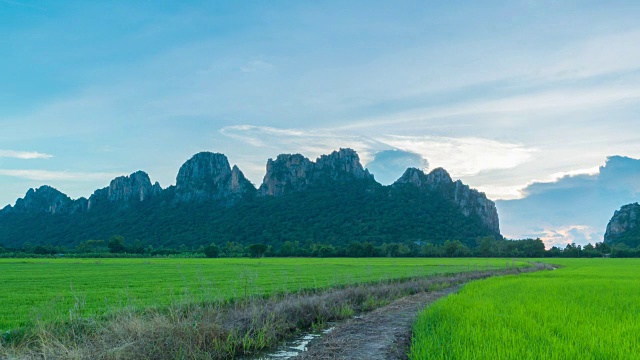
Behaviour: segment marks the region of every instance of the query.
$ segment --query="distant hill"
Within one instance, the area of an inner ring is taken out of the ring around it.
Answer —
[[[605,243],[614,244],[625,244],[632,248],[640,246],[640,204],[636,203],[621,206],[621,209],[616,211],[607,226],[604,241]]]
[[[176,178],[176,185],[163,189],[142,171],[114,179],[109,186],[95,191],[90,197],[73,200],[61,192],[49,186],[29,190],[22,199],[0,211],[0,244],[11,247],[20,247],[27,243],[34,245],[74,246],[89,239],[106,239],[114,235],[124,236],[130,241],[139,240],[146,245],[172,247],[184,246],[194,247],[214,242],[222,245],[232,241],[242,244],[263,243],[277,248],[286,241],[309,242],[342,245],[355,241],[369,241],[379,245],[385,242],[430,242],[438,245],[448,240],[459,240],[468,245],[475,245],[476,238],[482,236],[500,237],[498,216],[494,203],[483,194],[451,178],[444,169],[436,169],[427,174],[411,167],[391,186],[381,186],[362,165],[356,152],[350,149],[341,149],[328,155],[323,155],[314,162],[299,154],[285,154],[269,160],[263,183],[258,189],[246,179],[238,166],[231,167],[225,155],[207,152],[196,154],[181,167]]]

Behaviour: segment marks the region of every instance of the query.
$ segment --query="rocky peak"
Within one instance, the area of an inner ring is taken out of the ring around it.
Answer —
[[[446,170],[442,168],[436,168],[430,172],[427,176],[427,184],[431,186],[448,185],[453,182],[452,178]]]
[[[292,190],[297,190],[305,188],[310,184],[312,175],[315,169],[315,164],[307,158],[300,154],[280,154],[275,160],[269,159],[267,163],[267,171],[260,189],[260,195],[280,196]]]
[[[113,179],[108,187],[102,189],[96,190],[92,196],[88,200],[86,206],[88,210],[94,208],[99,204],[128,204],[132,202],[142,202],[161,193],[162,189],[158,183],[152,184],[148,174],[142,171],[137,171],[128,176],[123,176]]]
[[[108,201],[115,202],[143,201],[147,198],[154,195],[158,195],[162,190],[159,183],[152,184],[148,174],[142,171],[138,171],[128,176],[119,177],[111,181],[110,185],[108,188]]]
[[[73,201],[66,195],[54,188],[46,185],[36,189],[29,189],[24,198],[17,200],[15,206],[11,210],[16,212],[27,213],[48,213],[53,214],[60,213],[71,212],[73,207]]]
[[[613,216],[607,225],[606,232],[604,236],[604,241],[609,243],[617,241],[616,239],[625,234],[632,231],[638,231],[640,216],[640,204],[636,203],[626,205],[622,206],[620,210],[615,211]]]
[[[420,188],[426,188],[431,190],[435,188],[450,185],[453,183],[452,179],[446,170],[442,168],[436,168],[426,175],[423,171],[416,168],[408,168],[402,176],[396,182],[396,184],[412,184]]]
[[[411,184],[417,187],[422,187],[426,182],[426,174],[422,171],[416,168],[407,168],[403,175],[394,183],[397,184]]]
[[[328,155],[323,155],[316,160],[316,170],[323,172],[333,180],[352,178],[359,179],[373,179],[372,175],[367,170],[363,168],[358,155],[354,150],[349,148],[343,149],[342,148],[338,151],[335,151]]]
[[[275,160],[269,159],[267,163],[267,171],[260,189],[260,195],[280,196],[292,192],[303,190],[315,185],[331,182],[346,182],[356,180],[368,179],[373,180],[373,176],[363,167],[356,152],[351,149],[341,149],[328,155],[323,155],[317,159],[315,163],[300,154],[281,154]]]
[[[244,175],[235,165],[232,170],[226,156],[220,153],[202,152],[195,155],[181,166],[176,179],[176,199],[179,201],[202,201],[222,199],[226,199],[232,201],[236,198],[241,197],[255,189],[251,183],[246,179]]]
[[[421,170],[414,168],[409,168],[405,172],[392,186],[399,186],[409,184],[417,187],[425,191],[434,191],[441,194],[456,204],[464,215],[468,217],[473,214],[479,216],[485,226],[493,232],[499,235],[499,220],[497,210],[494,202],[488,199],[485,194],[471,188],[460,181],[453,182],[447,171],[441,168],[437,168],[426,174]]]
[[[459,179],[454,183],[453,198],[454,202],[459,206],[465,216],[468,216],[474,214],[478,215],[487,228],[497,234],[500,233],[498,212],[494,202],[487,198],[485,194],[469,187],[470,186],[463,184]]]

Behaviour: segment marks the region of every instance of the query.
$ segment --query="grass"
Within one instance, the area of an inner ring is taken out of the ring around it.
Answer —
[[[640,357],[640,259],[554,259],[550,262],[564,266],[556,270],[532,273],[523,275],[491,278],[466,284],[460,292],[439,301],[422,312],[414,326],[410,358],[416,360],[421,359],[636,359]]]
[[[210,303],[283,293],[384,280],[489,269],[496,269],[525,263],[502,259],[293,259],[0,259],[0,281],[2,288],[0,295],[0,331],[4,332],[22,327],[29,327],[36,323],[69,320],[106,315],[124,309],[141,309],[191,303]]]
[[[274,293],[270,296],[247,296],[233,301],[193,302],[175,303],[165,307],[149,307],[142,309],[125,307],[104,316],[83,317],[75,316],[54,321],[41,321],[15,332],[7,332],[0,342],[0,358],[41,359],[112,359],[135,358],[172,359],[226,359],[252,354],[271,347],[300,330],[322,326],[330,321],[344,319],[363,311],[368,311],[401,297],[421,292],[431,291],[490,276],[535,271],[540,266],[520,267],[526,263],[500,261],[505,265],[495,265],[496,270],[477,270],[470,264],[466,264],[465,270],[446,274],[358,283],[354,285],[343,285],[326,288]],[[389,262],[380,260],[380,264],[400,266],[410,260]],[[351,260],[352,271],[369,260]],[[458,270],[463,268],[458,261],[444,261]],[[343,259],[337,263],[345,266],[348,261]],[[251,275],[252,282],[260,278]]]

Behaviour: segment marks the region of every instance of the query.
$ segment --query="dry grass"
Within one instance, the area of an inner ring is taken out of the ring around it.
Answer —
[[[355,313],[372,310],[398,298],[422,292],[437,290],[472,280],[498,275],[532,271],[545,267],[541,264],[533,267],[467,273],[338,287],[322,291],[306,291],[293,294],[282,294],[265,298],[256,297],[237,302],[197,303],[136,311],[131,309],[125,309],[106,318],[84,318],[70,314],[69,320],[55,323],[47,322],[39,323],[21,334],[5,336],[0,344],[0,357],[11,359],[196,359],[226,359],[245,354],[250,354],[271,347],[300,330],[349,317]]]

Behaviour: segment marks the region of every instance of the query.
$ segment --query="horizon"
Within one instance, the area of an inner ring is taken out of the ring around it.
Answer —
[[[365,2],[311,4],[287,1],[276,4],[247,3],[167,2],[162,8],[151,2],[121,5],[67,1],[54,2],[0,0],[0,24],[7,55],[0,60],[0,81],[11,86],[0,92],[0,188],[0,204],[14,204],[28,189],[47,184],[74,198],[85,197],[115,178],[142,169],[165,188],[173,184],[180,165],[198,151],[222,152],[255,184],[261,184],[267,159],[282,153],[299,153],[311,159],[342,147],[354,149],[379,182],[386,186],[402,167],[445,168],[453,177],[483,192],[498,205],[503,235],[510,238],[539,237],[548,245],[602,241],[604,227],[617,208],[639,199],[640,189],[640,101],[640,26],[636,23],[640,3],[628,1],[580,4],[545,2],[492,2],[462,6],[414,1],[388,5]],[[614,165],[603,168],[609,158],[618,156]]]

